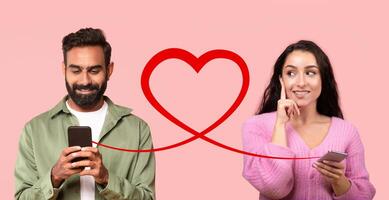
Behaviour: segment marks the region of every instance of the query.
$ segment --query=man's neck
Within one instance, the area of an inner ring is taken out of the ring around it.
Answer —
[[[74,102],[71,98],[68,98],[68,104],[72,109],[77,111],[80,112],[91,112],[99,110],[103,105],[104,103],[104,98],[102,97],[98,102],[98,103],[89,107],[81,107]]]

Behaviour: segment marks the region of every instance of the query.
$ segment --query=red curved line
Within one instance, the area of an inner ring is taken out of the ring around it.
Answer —
[[[233,52],[221,49],[209,51],[197,58],[189,52],[182,49],[174,48],[170,48],[161,51],[152,57],[146,65],[141,76],[141,86],[146,98],[150,102],[153,107],[169,120],[175,124],[193,135],[192,137],[174,144],[158,148],[137,150],[120,148],[92,141],[95,144],[107,148],[128,152],[153,152],[167,150],[181,146],[200,138],[212,144],[224,149],[234,152],[246,155],[265,158],[280,159],[307,159],[320,158],[318,157],[281,157],[256,154],[248,152],[225,145],[207,137],[205,135],[225,121],[239,106],[248,90],[250,77],[249,76],[249,72],[246,64],[241,57]],[[151,92],[149,82],[151,74],[158,64],[168,59],[173,59],[173,58],[182,60],[187,63],[198,73],[206,63],[215,58],[223,58],[228,59],[236,63],[240,68],[242,75],[242,86],[237,98],[227,111],[217,120],[202,132],[198,132],[188,126],[172,115],[161,105],[159,103]]]
[[[100,146],[111,149],[116,150],[135,153],[154,152],[161,151],[174,148],[183,145],[192,141],[196,139],[200,138],[210,143],[219,147],[233,152],[242,154],[250,156],[265,158],[276,159],[292,160],[311,159],[316,159],[321,157],[287,157],[271,156],[259,154],[256,154],[238,149],[225,145],[205,136],[200,135],[202,134],[196,134],[198,135],[192,137],[188,139],[175,144],[158,148],[152,149],[140,149],[142,150],[128,149],[120,148],[93,141],[91,142],[93,143],[99,146]]]

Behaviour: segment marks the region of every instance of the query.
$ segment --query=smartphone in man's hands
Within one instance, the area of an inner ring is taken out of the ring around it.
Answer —
[[[74,146],[78,146],[83,147],[92,146],[92,137],[91,128],[88,126],[71,126],[69,127],[68,128],[68,137],[69,147]],[[85,159],[83,158],[76,158],[72,160],[72,162],[76,162]]]

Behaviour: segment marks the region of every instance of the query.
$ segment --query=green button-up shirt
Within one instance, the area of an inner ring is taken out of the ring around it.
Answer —
[[[80,199],[80,178],[78,174],[70,177],[64,181],[60,188],[53,188],[51,181],[51,169],[57,161],[63,149],[68,147],[68,141],[67,130],[69,126],[78,125],[78,121],[76,117],[70,113],[65,104],[67,97],[64,97],[54,108],[34,118],[26,124],[20,137],[19,146],[19,150],[15,170],[15,182],[16,186],[15,199],[69,199],[73,200]],[[96,183],[95,195],[96,199],[125,199],[148,200],[155,199],[155,158],[153,153],[132,153],[114,150],[98,146],[98,148],[102,156],[104,166],[108,169],[109,175],[108,185],[104,188]],[[120,106],[114,104],[108,97],[104,97],[108,105],[108,110],[102,130],[99,137],[99,142],[105,144],[121,148],[130,149],[151,149],[153,146],[149,127],[143,120],[132,114],[130,109]]]

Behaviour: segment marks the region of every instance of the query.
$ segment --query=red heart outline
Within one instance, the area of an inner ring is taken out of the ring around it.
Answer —
[[[207,137],[205,135],[222,123],[235,111],[242,101],[248,90],[250,78],[249,77],[249,72],[246,64],[240,56],[230,51],[224,50],[215,50],[209,51],[197,58],[189,52],[182,49],[174,48],[170,48],[162,51],[153,56],[146,65],[142,73],[141,80],[141,86],[145,96],[154,108],[173,123],[194,135],[186,140],[167,146],[150,149],[124,149],[92,141],[93,143],[106,148],[128,152],[152,152],[161,151],[181,146],[199,138],[217,146],[234,152],[246,155],[265,158],[280,159],[309,159],[320,158],[318,157],[283,157],[263,155],[248,152],[225,145]],[[172,115],[161,105],[159,103],[151,92],[149,82],[150,77],[154,69],[162,62],[169,59],[178,59],[186,62],[198,73],[206,63],[217,58],[222,58],[230,60],[236,63],[239,67],[242,73],[242,86],[238,96],[230,108],[216,121],[203,131],[199,132],[191,128]]]
[[[199,138],[201,138],[226,120],[238,107],[244,98],[248,90],[249,84],[249,72],[246,64],[240,56],[230,51],[217,49],[207,52],[198,58],[189,52],[182,49],[174,48],[170,48],[159,52],[151,58],[144,68],[141,78],[141,85],[145,96],[152,106],[166,118],[181,128],[194,135],[193,137],[178,143],[165,147],[159,148],[156,150],[163,150],[180,146]],[[169,59],[178,59],[183,61],[190,65],[197,73],[210,61],[217,58],[221,58],[230,60],[236,63],[242,74],[242,86],[238,96],[234,102],[226,112],[217,120],[207,128],[200,132],[193,129],[175,117],[170,113],[158,102],[153,94],[152,94],[149,83],[150,77],[154,69],[162,62]]]

